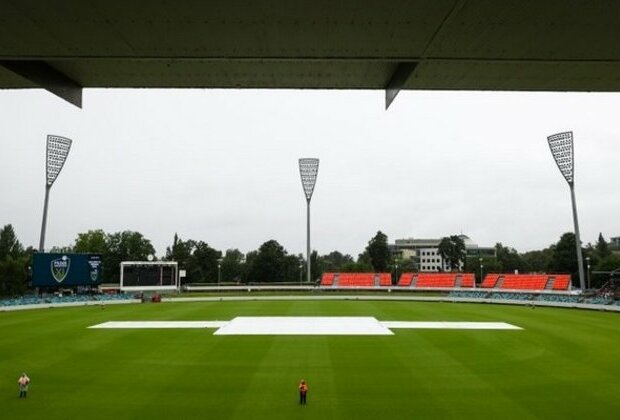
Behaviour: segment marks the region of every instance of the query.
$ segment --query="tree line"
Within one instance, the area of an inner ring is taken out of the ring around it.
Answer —
[[[275,240],[268,240],[257,249],[244,254],[239,249],[217,250],[202,240],[182,239],[176,233],[161,260],[176,261],[186,273],[183,283],[229,283],[237,284],[279,282],[297,283],[305,281],[306,262],[303,255],[291,254]],[[463,241],[457,234],[440,239],[439,253],[453,271],[475,272],[478,282],[482,273],[529,272],[571,273],[576,286],[578,277],[574,233],[565,233],[557,242],[544,249],[522,253],[500,243],[495,244],[495,256],[477,256],[467,255]],[[97,253],[102,255],[103,265],[103,282],[108,283],[119,283],[121,261],[146,261],[149,255],[155,255],[155,250],[150,241],[139,232],[129,231],[110,233],[97,229],[78,234],[72,246],[54,247],[49,252]],[[310,258],[312,279],[318,280],[324,272],[391,272],[395,283],[400,273],[417,271],[416,261],[396,258],[389,251],[387,235],[379,230],[368,242],[363,252],[355,258],[336,250],[324,255],[312,252]],[[33,247],[24,248],[16,236],[13,227],[9,224],[0,229],[0,295],[21,295],[28,289]],[[616,249],[600,235],[595,245],[589,244],[583,249],[584,258],[590,258],[590,272],[609,271],[620,267],[620,249]],[[608,279],[606,275],[592,273],[591,278],[592,287],[598,287]]]

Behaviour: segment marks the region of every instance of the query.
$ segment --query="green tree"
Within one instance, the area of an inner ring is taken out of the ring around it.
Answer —
[[[343,254],[338,251],[333,251],[328,254],[321,256],[319,259],[322,268],[322,272],[341,272],[342,267],[346,264],[354,263],[353,257],[347,254]]]
[[[79,233],[73,247],[73,252],[80,253],[97,253],[105,255],[109,252],[108,245],[108,239],[106,234],[103,230],[100,229],[96,230],[90,230],[84,233]]]
[[[166,248],[166,253],[164,259],[168,261],[173,261],[178,263],[180,269],[186,269],[186,275],[191,264],[191,260],[195,247],[195,241],[190,240],[184,241],[175,233],[173,240],[173,244],[169,247]],[[191,281],[188,275],[184,281],[187,282],[191,282]]]
[[[553,248],[546,248],[542,250],[536,250],[527,252],[521,255],[521,259],[523,263],[523,270],[526,272],[536,272],[543,273],[551,271],[553,255]]]
[[[7,296],[14,296],[23,294],[27,289],[29,257],[25,256],[12,257],[10,255],[0,261],[0,294]]]
[[[462,238],[457,235],[450,235],[452,236],[442,238],[438,246],[438,253],[449,266],[452,271],[458,271],[465,254],[465,244]]]
[[[339,271],[341,272],[347,273],[352,272],[372,272],[373,268],[371,264],[363,259],[361,259],[356,262],[352,262],[344,264]]]
[[[103,269],[104,281],[109,282],[120,282],[119,276],[120,263],[124,261],[145,261],[149,255],[155,255],[155,250],[150,241],[144,237],[141,233],[132,231],[124,231],[107,235],[107,242],[108,252],[103,258]]]
[[[606,241],[603,236],[600,232],[599,235],[595,249],[596,249],[596,253],[598,258],[603,259],[611,255],[611,252]]]
[[[222,255],[221,251],[215,249],[209,246],[206,242],[189,239],[184,241],[175,233],[173,240],[173,244],[166,249],[165,259],[169,261],[174,261],[178,263],[180,269],[186,270],[186,276],[183,281],[185,283],[214,283],[218,281],[218,261]],[[225,266],[222,269],[222,280],[229,279],[226,275]]]
[[[597,264],[594,266],[592,271],[599,272],[610,272],[614,270],[620,269],[620,255],[616,254],[611,254],[604,258],[599,260]],[[605,274],[591,273],[591,286],[594,288],[600,288],[604,283],[608,281],[610,277],[609,274]]]
[[[13,226],[10,224],[6,224],[0,231],[0,261],[1,261],[8,257],[17,258],[23,255],[24,250],[22,245],[17,238]]]
[[[395,259],[392,264],[392,269],[395,270],[398,265],[398,271],[399,277],[403,273],[410,272],[414,272],[418,271],[417,266],[415,260],[410,258],[404,259]]]
[[[221,251],[215,249],[209,246],[206,242],[199,241],[195,243],[195,248],[192,255],[191,262],[191,268],[194,273],[200,273],[199,277],[199,282],[218,282],[218,261],[221,257]]]
[[[388,269],[390,261],[390,254],[388,246],[388,237],[379,230],[374,237],[369,241],[365,251],[375,272],[386,272]]]
[[[251,282],[257,282],[261,283],[270,282],[282,282],[291,281],[290,274],[290,268],[292,261],[289,257],[287,260],[287,252],[276,240],[269,240],[260,246],[257,253],[252,259],[251,264],[248,268],[249,272],[248,275]],[[295,274],[298,267],[298,260],[294,257]]]
[[[364,271],[368,271],[367,272],[373,271],[370,255],[367,249],[363,253],[359,254],[357,260],[354,264],[362,265],[370,268]],[[348,267],[351,264],[347,264]]]
[[[303,262],[303,259],[300,260],[300,256],[294,255],[286,255],[283,262],[283,281],[288,282],[293,282],[298,283],[300,276],[300,261]],[[311,282],[312,282],[321,275],[318,272],[317,261],[316,259],[318,255],[315,250],[311,254]],[[302,282],[307,282],[307,268],[305,264],[302,264],[301,275]]]
[[[252,267],[258,255],[258,250],[253,250],[246,253],[245,259],[244,270],[242,276],[242,280],[245,284],[251,281],[250,276]]]
[[[574,286],[579,287],[579,280],[578,265],[576,253],[576,241],[574,233],[568,232],[563,234],[557,244],[555,244],[552,248],[551,271],[558,273],[570,273],[571,275]]]
[[[222,281],[231,282],[241,282],[244,277],[245,267],[244,260],[244,256],[242,252],[237,249],[227,249],[222,260]]]
[[[496,255],[496,259],[500,270],[505,273],[512,272],[516,270],[523,271],[524,267],[523,261],[520,256],[514,248],[505,247],[500,243],[495,244]]]
[[[11,296],[23,294],[26,291],[28,279],[28,267],[31,259],[32,251],[32,247],[25,252],[22,245],[19,241],[11,224],[6,224],[0,231],[0,295]]]

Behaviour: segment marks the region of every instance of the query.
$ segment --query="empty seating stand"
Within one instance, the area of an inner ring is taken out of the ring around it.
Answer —
[[[418,273],[417,278],[416,287],[421,288],[451,288],[455,287],[456,279],[456,273]]]
[[[350,287],[363,287],[392,286],[391,273],[324,273],[321,280],[321,286]]]
[[[541,290],[550,289],[555,291],[562,290],[568,290],[570,283],[570,275],[546,274],[487,274],[481,286],[483,288],[490,288],[516,290]],[[551,288],[548,286],[550,281],[553,283]]]
[[[571,280],[571,276],[566,274],[496,274],[492,273],[486,275],[480,286],[487,289],[528,290],[536,290],[563,291],[568,290]],[[402,273],[398,282],[398,287],[406,287],[414,289],[421,288],[474,288],[475,277],[473,273]],[[392,287],[391,273],[323,273],[321,280],[321,286],[338,288],[355,287]]]
[[[501,287],[502,289],[525,290],[544,290],[547,283],[548,275],[526,274],[505,274],[503,276],[504,280]]]
[[[403,273],[400,277],[398,284],[401,287],[426,288],[444,288],[467,287],[473,287],[474,281],[474,273]]]

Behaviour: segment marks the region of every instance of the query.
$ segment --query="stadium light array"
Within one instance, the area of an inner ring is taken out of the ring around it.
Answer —
[[[39,252],[43,252],[44,250],[49,194],[50,190],[60,173],[66,161],[72,144],[72,140],[64,137],[52,135],[47,135],[46,156],[46,176],[45,195],[43,216],[39,247]]]
[[[573,132],[569,131],[552,135],[547,137],[550,150],[561,173],[570,187],[573,216],[576,244],[576,250],[578,263],[579,277],[581,290],[585,291],[585,286],[584,269],[579,228],[574,187],[574,151]]]
[[[319,159],[315,158],[299,158],[299,167],[302,185],[307,203],[307,282],[310,284],[311,280],[310,241],[310,203],[313,193],[318,175]]]

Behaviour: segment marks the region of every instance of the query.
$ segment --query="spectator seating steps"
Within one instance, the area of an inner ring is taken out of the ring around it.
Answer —
[[[482,288],[499,289],[524,290],[568,290],[570,283],[570,275],[546,274],[487,274],[481,285]]]

